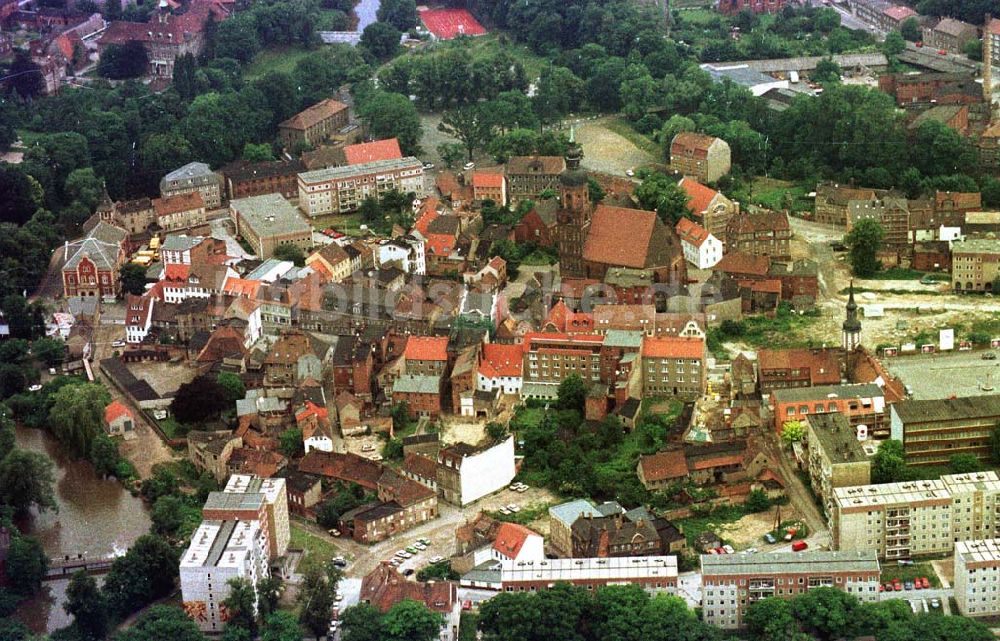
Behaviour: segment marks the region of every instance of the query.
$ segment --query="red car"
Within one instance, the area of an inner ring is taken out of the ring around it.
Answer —
[[[471,600],[466,600],[462,602],[462,609],[467,611],[472,609],[473,604]]]
[[[928,589],[930,588],[930,584],[928,578],[924,577],[922,577],[918,580],[921,582],[923,590],[924,589]]]
[[[792,543],[791,549],[795,552],[801,551],[807,549],[808,545],[806,541],[799,540]]]
[[[947,51],[943,49],[939,49],[938,52],[939,55],[947,55]]]
[[[880,584],[879,587],[879,592],[884,592],[885,590],[886,589],[884,584]]]
[[[898,579],[897,579],[893,581],[893,587],[895,591],[901,591],[903,590],[903,586],[902,582]]]

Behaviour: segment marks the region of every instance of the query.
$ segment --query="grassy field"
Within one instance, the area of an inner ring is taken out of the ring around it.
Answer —
[[[548,63],[546,59],[533,53],[527,46],[512,42],[507,38],[497,34],[488,34],[480,37],[461,39],[437,44],[436,47],[451,46],[466,48],[471,56],[481,53],[495,53],[501,51],[510,55],[524,66],[527,75],[530,80],[536,78]]]
[[[680,12],[680,18],[684,23],[698,25],[705,25],[709,24],[715,20],[720,18],[720,14],[710,8],[705,6],[687,9]]]
[[[748,513],[742,505],[731,505],[729,506],[720,506],[714,509],[710,514],[690,517],[676,520],[676,524],[683,530],[689,546],[692,550],[696,549],[696,540],[703,533],[707,531],[717,532],[719,526],[737,521]]]
[[[940,581],[930,563],[923,562],[914,564],[909,566],[901,566],[889,561],[882,564],[882,570],[881,575],[883,584],[898,579],[902,582],[912,581],[916,578],[921,577],[926,577],[933,588],[940,587]]]
[[[319,230],[325,229],[331,227],[340,232],[352,236],[362,236],[360,213],[344,214],[333,214],[320,216],[309,219],[314,229]]]
[[[498,511],[488,511],[487,514],[497,521],[514,523],[522,525],[527,525],[536,520],[546,515],[551,503],[534,503],[528,506],[521,507],[518,512],[506,515],[503,514]]]
[[[298,61],[313,53],[309,50],[295,47],[282,47],[280,48],[268,48],[258,54],[244,72],[244,76],[248,81],[273,71],[291,73]]]
[[[814,205],[813,200],[807,197],[812,190],[808,185],[797,185],[791,182],[762,177],[756,177],[752,183],[751,202],[772,210],[781,210],[787,207],[794,212],[812,212]]]
[[[299,566],[300,573],[311,566],[324,564],[338,555],[338,550],[333,543],[312,533],[293,521],[290,526],[290,537],[289,548],[303,549],[304,553],[303,559]]]

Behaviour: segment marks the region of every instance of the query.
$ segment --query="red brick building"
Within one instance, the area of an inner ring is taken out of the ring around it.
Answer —
[[[289,161],[275,161],[254,163],[242,161],[236,161],[225,166],[220,171],[224,181],[227,196],[230,200],[273,193],[280,193],[286,198],[298,198],[297,174],[306,170],[299,159]]]
[[[759,382],[762,393],[769,393],[776,389],[838,384],[841,380],[841,357],[839,349],[803,349],[762,349],[758,351],[758,360]]]
[[[761,14],[766,13],[770,14],[780,12],[786,5],[788,0],[719,0],[718,10],[725,15],[735,15],[746,9],[756,14]]]
[[[65,297],[75,296],[94,297],[117,296],[120,290],[118,278],[120,267],[125,263],[126,257],[125,248],[128,234],[122,229],[100,221],[85,237],[67,244],[58,250],[64,263],[61,271]]]

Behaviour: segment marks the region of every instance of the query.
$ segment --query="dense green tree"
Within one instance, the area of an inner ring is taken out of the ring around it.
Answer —
[[[855,630],[855,620],[860,604],[855,596],[833,587],[823,587],[809,590],[797,596],[792,603],[792,614],[806,631],[817,638],[829,641],[853,636],[860,631]]]
[[[16,536],[10,543],[7,553],[5,564],[5,573],[9,586],[15,593],[25,596],[33,595],[41,589],[41,584],[46,574],[48,567],[48,559],[40,542],[36,538],[28,536]]]
[[[110,611],[117,616],[125,616],[170,593],[174,588],[174,583],[178,573],[178,552],[164,539],[156,535],[148,534],[140,537],[129,549],[124,556],[115,559],[105,581],[103,590],[108,602]]]
[[[463,159],[465,151],[462,144],[458,143],[441,143],[437,148],[438,155],[440,156],[446,168],[451,169]]]
[[[659,85],[643,65],[635,64],[629,66],[625,69],[619,91],[625,116],[634,121],[638,120],[646,114],[648,109],[652,107],[658,102],[659,94]]]
[[[150,641],[154,640],[185,641],[205,641],[206,637],[200,632],[197,623],[187,616],[183,610],[176,606],[155,605],[142,614],[132,626],[125,629],[115,635],[114,641]]]
[[[186,101],[192,100],[198,93],[197,66],[197,62],[193,54],[186,53],[175,58],[173,72],[173,87],[181,98]]]
[[[223,388],[226,400],[230,403],[234,403],[238,400],[243,399],[246,395],[246,389],[244,384],[239,375],[231,372],[220,372],[216,378],[216,382]]]
[[[902,35],[897,31],[890,31],[886,36],[882,46],[882,50],[888,58],[893,59],[905,50],[906,46],[906,43]]]
[[[483,108],[474,105],[446,112],[443,116],[438,128],[442,132],[452,136],[461,141],[466,150],[468,159],[472,161],[475,150],[482,149],[493,137],[494,132],[492,118]]]
[[[32,343],[31,348],[33,356],[46,367],[53,367],[62,363],[65,358],[66,350],[66,343],[62,340],[47,338],[39,338]]]
[[[903,480],[906,470],[906,465],[903,447],[902,443],[896,440],[890,439],[880,443],[877,452],[872,460],[871,479],[873,483],[888,483]]]
[[[305,262],[305,256],[303,250],[296,245],[287,244],[277,246],[273,253],[273,257],[279,260],[284,260],[291,261],[298,267],[304,266]]]
[[[168,469],[163,467],[157,467],[154,471],[152,476],[143,480],[140,489],[141,496],[153,504],[159,497],[173,494],[179,490],[179,482],[175,475]]]
[[[103,77],[111,79],[119,79],[138,78],[147,72],[149,65],[148,57],[143,44],[135,40],[131,40],[123,44],[110,44],[102,51],[96,72]]]
[[[342,641],[383,641],[385,634],[382,624],[382,613],[375,607],[367,603],[360,603],[344,610],[341,619],[341,636]]]
[[[563,379],[560,383],[557,393],[557,404],[560,409],[571,410],[575,410],[582,413],[584,409],[585,400],[587,391],[586,386],[582,378],[576,374],[571,374]]]
[[[920,24],[916,17],[910,17],[903,20],[900,24],[900,33],[905,40],[912,42],[917,42],[922,40],[922,34]]]
[[[68,585],[66,594],[67,599],[63,606],[66,612],[74,618],[74,624],[84,639],[96,641],[104,639],[108,629],[107,603],[95,580],[84,571],[80,571],[73,575]]]
[[[6,195],[0,201],[0,222],[9,222],[21,225],[28,221],[34,213],[42,204],[42,198],[32,183],[32,178],[14,166],[3,164],[0,168],[0,191]]]
[[[110,395],[102,385],[93,383],[80,383],[60,388],[52,397],[52,404],[49,414],[49,422],[54,436],[72,453],[78,457],[86,456],[90,451],[92,442],[103,429],[104,408],[110,403]]]
[[[400,47],[401,32],[392,25],[385,22],[377,21],[366,26],[361,35],[359,44],[375,61],[385,61],[395,56]]]
[[[50,459],[43,454],[27,450],[13,449],[0,461],[0,504],[9,506],[17,512],[24,513],[33,507],[41,511],[57,508],[53,487],[54,483],[53,465]]]
[[[376,14],[378,21],[388,23],[401,32],[407,31],[413,27],[418,23],[418,17],[415,0],[385,0],[381,2]]]
[[[199,423],[218,417],[221,412],[231,407],[231,403],[227,399],[227,390],[221,386],[217,379],[207,375],[203,375],[179,387],[171,404],[171,411],[177,420],[182,423]]]
[[[229,614],[226,627],[232,627],[241,628],[250,632],[251,638],[255,638],[257,630],[256,607],[256,596],[254,586],[248,579],[241,577],[235,577],[228,580],[229,594],[222,602]]]
[[[272,574],[259,580],[257,584],[258,602],[258,610],[260,615],[266,619],[267,616],[278,611],[279,600],[283,589],[283,582],[281,576],[277,574]]]
[[[768,598],[751,603],[746,613],[744,620],[751,638],[763,641],[774,639],[795,639],[798,635],[798,626],[792,611],[791,601],[775,598]]]
[[[578,108],[584,92],[583,81],[566,67],[550,66],[544,67],[539,77],[536,92],[533,100],[535,113],[543,124],[550,124],[557,121],[573,110]]]
[[[816,82],[827,83],[839,82],[842,75],[842,70],[840,66],[830,58],[826,58],[818,61],[816,67],[810,78]]]
[[[382,618],[382,628],[385,641],[432,641],[439,637],[441,627],[444,622],[442,615],[432,611],[422,602],[407,599],[392,606]]]
[[[760,489],[753,489],[748,495],[744,505],[747,511],[753,513],[757,513],[765,511],[769,509],[771,505],[771,501],[764,490]]]
[[[877,257],[877,253],[881,247],[884,236],[883,228],[877,220],[866,219],[857,222],[852,229],[845,237],[845,242],[849,248],[849,258],[854,275],[862,278],[871,277],[881,268],[881,264]]]
[[[260,637],[261,641],[301,641],[302,637],[302,633],[297,620],[293,614],[289,612],[282,611],[271,614],[265,618]]]
[[[218,26],[215,45],[215,56],[221,58],[231,58],[243,63],[249,62],[260,49],[261,45],[256,26],[255,16],[249,12],[244,12],[222,22]]]
[[[123,460],[119,453],[117,443],[107,435],[102,432],[95,437],[91,444],[89,454],[89,459],[93,463],[96,473],[102,477],[117,476],[120,471],[120,465]]]
[[[242,160],[249,162],[265,162],[275,160],[272,150],[270,145],[265,143],[256,144],[248,142],[244,145],[242,153]]]
[[[174,537],[177,533],[184,521],[184,499],[177,496],[162,496],[155,501],[151,514],[152,531],[157,534],[169,538]]]
[[[969,59],[973,61],[982,62],[983,48],[982,41],[978,39],[970,39],[963,44],[962,51]]]
[[[955,454],[950,457],[948,465],[951,472],[955,474],[960,474],[977,472],[983,469],[979,460],[974,454]]]
[[[131,262],[123,265],[119,272],[119,279],[125,292],[135,295],[142,295],[145,291],[145,286],[147,282],[146,275],[146,269],[142,266]]]
[[[283,431],[279,437],[279,451],[286,456],[290,458],[299,456],[304,453],[304,446],[302,430],[299,428],[293,428]]]
[[[659,218],[666,224],[672,228],[680,218],[684,217],[688,212],[687,203],[690,198],[683,189],[678,186],[675,178],[659,172],[655,172],[646,177],[634,192],[642,208],[656,211]]]
[[[953,174],[976,174],[979,164],[979,160],[976,147],[951,128],[941,122],[931,120],[920,124],[914,135],[914,144],[911,149],[911,164],[926,176],[935,176]]]
[[[180,167],[194,159],[195,155],[188,140],[180,132],[170,131],[151,135],[142,145],[140,156],[144,170],[152,175],[159,176]]]
[[[0,639],[7,641],[31,641],[33,636],[30,629],[19,620],[12,618],[0,618]]]
[[[311,565],[304,571],[298,594],[298,602],[301,608],[299,616],[300,623],[316,637],[317,641],[327,630],[330,611],[333,603],[335,585],[331,585],[327,576],[319,566]]]
[[[41,95],[45,87],[43,75],[39,66],[33,61],[26,51],[18,51],[8,69],[5,80],[7,89],[13,91],[23,99],[31,99]]]
[[[415,107],[406,96],[376,90],[364,95],[358,106],[358,114],[365,123],[371,136],[376,139],[398,138],[403,154],[416,154],[420,152],[421,124],[420,119]]]

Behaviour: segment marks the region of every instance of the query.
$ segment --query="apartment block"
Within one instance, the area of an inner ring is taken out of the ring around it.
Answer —
[[[706,370],[705,363],[706,353],[705,340],[695,337],[664,337],[656,338],[644,337],[642,348],[642,361],[643,391],[645,396],[678,396],[695,398],[704,393],[706,382]]]
[[[981,538],[991,538],[997,535],[997,496],[1000,491],[1000,481],[995,471],[970,474],[941,476],[941,479],[839,488],[835,488],[830,520],[833,548],[841,550],[877,550],[881,559],[905,559],[909,557],[952,552],[957,541]]]
[[[234,474],[229,479],[223,491],[228,494],[249,494],[258,493],[263,496],[269,536],[269,551],[272,558],[276,558],[284,555],[287,549],[290,537],[289,513],[285,478],[262,478],[257,476],[244,474]]]
[[[346,213],[356,210],[367,197],[378,198],[387,192],[394,190],[403,193],[414,192],[418,198],[425,194],[423,164],[413,156],[397,159],[390,159],[339,167],[333,167],[300,173],[298,177],[299,207],[310,217],[333,213]]]
[[[954,595],[960,613],[964,616],[997,616],[1000,612],[1000,539],[992,539],[963,541],[956,542],[954,556]]]
[[[707,135],[690,132],[683,132],[675,135],[670,144],[670,166],[672,170],[684,176],[693,178],[703,183],[714,182],[730,172],[731,166],[731,153],[730,146],[724,140]]]
[[[834,488],[867,485],[871,482],[871,462],[863,446],[859,429],[851,425],[843,414],[836,412],[809,415],[806,422],[807,430],[806,435],[808,450],[808,468],[812,489],[820,498],[827,513],[831,511]]]
[[[350,112],[349,107],[345,104],[332,99],[326,99],[311,106],[279,124],[279,139],[286,148],[291,149],[298,145],[303,145],[315,146],[343,128],[349,124]]]
[[[549,559],[538,561],[500,561],[492,569],[471,572],[462,578],[461,585],[468,587],[476,587],[508,592],[532,592],[549,589],[560,581],[592,590],[609,585],[638,585],[650,592],[675,593],[677,588],[678,565],[676,556],[645,556],[639,557],[564,559]]]
[[[968,238],[970,239],[953,241],[951,246],[952,256],[951,273],[953,285],[956,291],[993,291],[993,283],[1000,274],[1000,240],[983,238]]]
[[[1000,397],[993,395],[931,400],[904,400],[890,406],[890,437],[902,442],[908,463],[915,465],[946,465],[951,456],[958,454],[972,454],[984,461],[990,460],[990,440],[991,434],[1000,420]]]
[[[230,588],[228,581],[235,578],[246,578],[254,587],[256,597],[256,583],[269,575],[268,543],[260,522],[255,520],[206,520],[201,524],[192,537],[190,545],[181,559],[179,569],[183,607],[188,616],[194,620],[203,632],[222,632],[228,617],[222,602],[229,596]]]
[[[222,182],[219,174],[213,172],[207,164],[198,162],[191,162],[167,174],[160,182],[160,191],[162,199],[194,192],[201,193],[204,206],[208,209],[218,208],[222,201]]]
[[[306,252],[312,246],[312,228],[300,216],[298,210],[279,194],[269,194],[230,201],[230,215],[235,225],[237,234],[250,244],[259,259],[271,258],[277,246],[289,244],[294,245]]]
[[[880,437],[889,435],[884,428],[886,409],[884,391],[874,383],[860,384],[828,385],[813,387],[804,387],[773,390],[771,397],[776,431],[780,432],[787,421],[805,420],[816,414],[839,412],[846,416],[850,424],[854,426],[864,425],[870,434]]]
[[[700,556],[702,579],[702,607],[705,623],[724,629],[737,629],[744,626],[743,617],[750,605],[759,600],[771,597],[789,599],[819,587],[833,587],[853,595],[863,602],[877,602],[879,597],[880,568],[878,559],[873,551],[806,551],[795,553],[780,553],[747,555],[704,555]]]

